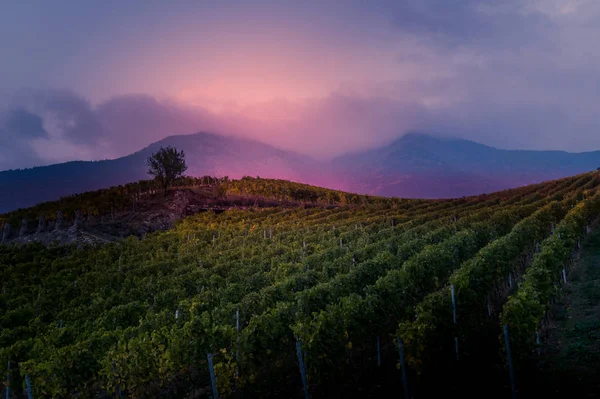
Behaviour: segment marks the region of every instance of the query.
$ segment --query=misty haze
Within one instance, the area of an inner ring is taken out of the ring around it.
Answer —
[[[6,398],[388,398],[462,398],[597,397],[600,393],[597,366],[600,362],[600,118],[600,51],[593,40],[600,35],[600,4],[592,0],[509,0],[502,2],[423,0],[328,1],[284,2],[275,0],[182,2],[33,0],[0,4],[0,336],[0,393]]]

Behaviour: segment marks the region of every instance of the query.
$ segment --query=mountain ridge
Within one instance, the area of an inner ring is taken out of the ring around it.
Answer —
[[[344,170],[352,179],[347,184],[360,190],[370,190],[374,187],[378,187],[376,194],[381,195],[396,195],[401,192],[410,197],[423,197],[427,198],[464,196],[504,189],[562,177],[596,169],[600,162],[600,151],[573,153],[558,151],[510,150],[496,148],[464,139],[438,137],[421,133],[410,133],[383,147],[341,156],[333,160],[334,167],[337,171]]]
[[[573,153],[561,151],[505,150],[464,139],[443,137],[417,132],[411,132],[382,147],[346,154],[327,161],[319,161],[308,156],[275,147],[255,140],[198,131],[194,134],[169,136],[126,156],[110,160],[88,161],[75,161],[26,169],[0,171],[0,213],[69,195],[140,180],[148,178],[145,158],[162,146],[170,145],[185,150],[189,176],[209,175],[239,178],[247,175],[283,179],[363,194],[418,198],[439,198],[475,195],[567,176],[594,170],[600,165],[600,151]]]
[[[305,156],[276,148],[264,143],[230,136],[223,136],[210,133],[200,132],[195,134],[170,136],[147,146],[129,155],[111,160],[91,161],[75,161],[26,169],[4,171],[0,172],[0,213],[56,199],[60,197],[140,180],[148,179],[146,158],[162,146],[173,145],[185,151],[189,175],[203,175],[241,177],[245,175],[268,175],[271,170],[279,171],[271,176],[299,182],[310,180],[322,185],[328,185],[327,178],[321,163]]]

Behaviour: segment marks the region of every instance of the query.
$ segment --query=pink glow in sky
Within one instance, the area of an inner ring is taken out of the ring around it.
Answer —
[[[584,150],[600,148],[597,106],[600,100],[600,52],[591,39],[600,35],[600,2],[580,0],[510,0],[500,4],[470,0],[456,4],[441,0],[320,1],[292,2],[270,0],[242,1],[126,1],[83,2],[38,0],[0,4],[0,45],[3,61],[0,76],[0,170],[77,159],[93,159],[122,156],[164,137],[204,130],[253,138],[319,158],[330,158],[339,154],[383,145],[412,130],[462,137],[505,148]],[[16,110],[25,110],[26,129],[7,124]],[[37,123],[41,125],[32,136],[29,131]]]

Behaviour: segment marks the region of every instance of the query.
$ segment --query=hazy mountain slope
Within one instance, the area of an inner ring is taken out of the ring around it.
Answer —
[[[382,148],[342,156],[333,160],[333,171],[344,176],[343,183],[357,191],[366,191],[374,194],[432,198],[437,197],[451,197],[478,194],[575,174],[596,169],[600,164],[600,151],[581,153],[570,153],[562,151],[543,151],[501,150],[470,141],[457,139],[445,139],[423,134],[411,133]]]
[[[254,141],[205,133],[171,136],[128,156],[113,160],[90,162],[72,162],[23,170],[0,172],[0,213],[68,195],[148,178],[145,158],[162,146],[171,145],[184,150],[189,168],[187,174],[195,176],[208,175],[238,178],[247,175],[285,179],[354,192],[389,196],[435,198],[474,195],[576,174],[596,169],[600,164],[600,151],[580,153],[569,153],[561,151],[535,151],[501,150],[466,140],[440,138],[423,134],[411,133],[382,148],[341,156],[329,163],[316,160]]]
[[[279,178],[333,187],[331,177],[324,172],[329,169],[311,158],[280,150],[268,145],[253,141],[204,133],[191,134],[193,135],[172,136],[164,139],[128,156],[112,160],[89,162],[71,162],[29,169],[0,172],[0,213],[22,207],[27,207],[40,202],[56,199],[63,196],[149,178],[147,174],[146,158],[162,146],[172,145],[185,151],[189,175],[200,175],[227,176],[238,179],[244,175]]]

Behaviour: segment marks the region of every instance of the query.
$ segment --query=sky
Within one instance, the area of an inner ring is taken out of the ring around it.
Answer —
[[[501,148],[584,151],[600,149],[600,2],[596,0],[464,0],[282,1],[242,0],[120,1],[10,0],[0,3],[0,170],[28,167],[78,159],[103,159],[124,156],[166,136],[204,131],[252,138],[321,159],[385,145],[411,131],[464,138]]]

